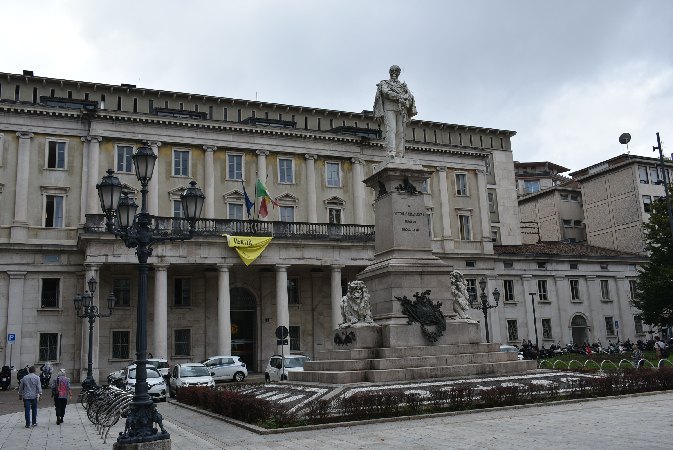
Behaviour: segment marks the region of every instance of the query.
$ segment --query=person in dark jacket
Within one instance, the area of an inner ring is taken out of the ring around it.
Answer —
[[[60,369],[57,378],[52,382],[51,386],[54,397],[54,402],[56,411],[57,425],[60,425],[64,420],[65,409],[69,399],[71,400],[72,398],[70,379],[67,377],[64,369]]]

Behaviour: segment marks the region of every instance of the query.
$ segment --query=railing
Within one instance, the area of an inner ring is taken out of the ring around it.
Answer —
[[[197,221],[195,235],[200,236],[220,236],[227,234],[241,236],[269,236],[286,239],[311,240],[325,240],[359,242],[374,242],[374,225],[316,223],[220,219],[201,219]],[[184,234],[189,228],[188,220],[182,218],[164,217],[154,216],[152,220],[152,227],[156,233],[166,236],[173,234]],[[101,233],[106,232],[105,223],[105,216],[101,214],[94,215],[87,214],[84,229],[88,233]]]

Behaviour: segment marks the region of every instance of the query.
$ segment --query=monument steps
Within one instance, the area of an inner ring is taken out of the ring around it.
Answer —
[[[374,359],[397,358],[403,358],[421,356],[433,356],[452,355],[468,353],[480,353],[499,352],[501,346],[497,343],[472,343],[470,344],[434,345],[426,346],[411,346],[387,348],[380,348],[333,350],[321,351],[317,353],[316,357],[317,361],[326,360]]]

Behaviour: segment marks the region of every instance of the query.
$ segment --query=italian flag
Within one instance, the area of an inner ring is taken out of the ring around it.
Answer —
[[[259,215],[263,218],[267,217],[268,213],[268,202],[273,203],[271,204],[278,207],[278,203],[272,199],[263,183],[258,179],[256,183],[256,198],[262,198],[259,209]]]

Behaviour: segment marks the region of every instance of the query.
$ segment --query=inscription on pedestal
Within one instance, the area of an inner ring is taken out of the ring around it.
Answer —
[[[400,225],[401,231],[406,232],[415,233],[419,233],[421,230],[418,219],[426,215],[423,213],[415,212],[395,211],[394,214],[398,220],[394,221]],[[398,218],[402,218],[403,220],[401,223]]]

